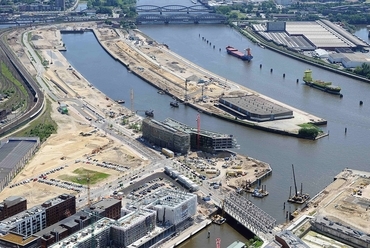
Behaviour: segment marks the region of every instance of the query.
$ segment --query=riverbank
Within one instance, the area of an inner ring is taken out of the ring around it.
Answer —
[[[323,69],[343,75],[354,79],[363,81],[369,83],[370,83],[370,79],[354,74],[344,70],[337,69],[332,66],[329,65],[331,64],[326,65],[322,63],[319,63],[310,59],[310,58],[303,56],[305,55],[300,55],[297,53],[295,54],[284,49],[280,49],[274,46],[270,45],[267,41],[250,30],[248,29],[242,29],[236,25],[231,25],[231,27],[236,29],[237,30],[244,36],[252,41],[252,42],[260,44],[264,46],[264,47],[273,51],[297,60],[319,67]]]
[[[106,28],[92,29],[100,45],[116,60],[120,62],[124,65],[133,73],[160,90],[191,107],[196,109],[200,112],[253,128],[269,132],[297,137],[301,124],[310,123],[317,125],[325,125],[328,121],[297,109],[258,93],[221,77],[198,66],[174,53],[163,44],[159,44],[137,30],[127,33],[122,30],[118,30]],[[259,122],[238,118],[234,115],[216,106],[220,97],[241,97],[253,95],[277,105],[292,110],[294,118]]]

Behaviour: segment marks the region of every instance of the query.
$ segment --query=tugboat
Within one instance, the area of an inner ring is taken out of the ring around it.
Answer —
[[[254,190],[251,195],[254,197],[258,198],[262,198],[268,195],[270,193],[266,191],[267,190],[263,188],[263,185],[261,189],[257,187]]]
[[[296,182],[294,170],[294,166],[292,163],[293,176],[295,189],[295,193],[292,197],[291,192],[291,188],[290,186],[290,190],[288,202],[299,204],[303,204],[304,203],[308,200],[310,199],[310,198],[309,194],[304,194],[302,190],[303,190],[302,183],[301,186],[301,191],[299,192],[297,191],[297,187]]]
[[[176,101],[172,101],[171,103],[170,101],[170,106],[178,108],[176,107],[179,107],[179,103]]]
[[[146,110],[145,113],[146,116],[149,117],[154,117],[154,111],[152,110]]]

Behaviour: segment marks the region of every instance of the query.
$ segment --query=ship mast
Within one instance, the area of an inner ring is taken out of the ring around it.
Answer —
[[[293,177],[295,189],[295,196],[297,196],[298,195],[296,181],[294,169],[294,165],[292,164]]]

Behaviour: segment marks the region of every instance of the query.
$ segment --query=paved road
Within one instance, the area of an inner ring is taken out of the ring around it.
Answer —
[[[44,105],[44,95],[42,91],[32,77],[19,60],[11,50],[6,42],[6,35],[8,30],[5,29],[0,31],[0,46],[3,51],[9,59],[17,69],[20,75],[23,77],[24,81],[28,83],[32,89],[35,95],[29,97],[28,104],[28,109],[17,118],[11,121],[5,125],[1,127],[0,135],[9,131],[22,124],[27,122],[36,115],[41,112]]]

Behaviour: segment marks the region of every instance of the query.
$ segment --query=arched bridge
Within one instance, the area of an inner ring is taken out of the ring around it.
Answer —
[[[211,13],[206,13],[202,14],[169,14],[165,15],[155,14],[146,14],[140,15],[136,18],[136,22],[137,24],[146,23],[166,23],[164,24],[173,23],[226,23],[227,19],[225,16],[219,14]]]
[[[204,12],[212,12],[214,11],[202,5],[185,6],[179,5],[170,5],[164,6],[146,5],[141,5],[136,7],[136,12],[140,13],[141,12],[154,12],[158,13],[171,12],[181,12],[185,13]]]

